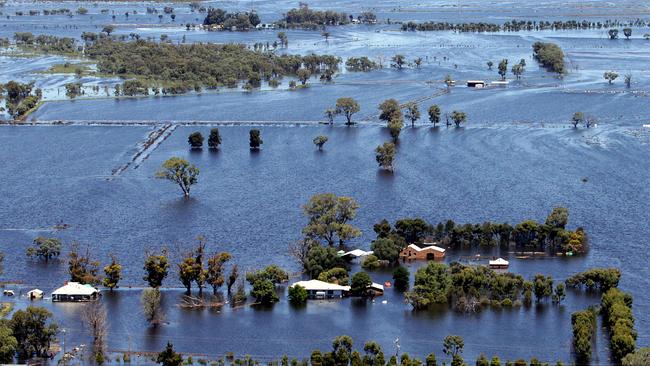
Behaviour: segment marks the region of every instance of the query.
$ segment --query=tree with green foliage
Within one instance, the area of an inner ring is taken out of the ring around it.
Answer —
[[[373,254],[368,254],[370,255],[365,256],[361,262],[361,267],[366,270],[375,270],[381,267],[383,265],[382,264],[377,257]]]
[[[13,315],[9,322],[13,336],[16,340],[18,345],[17,350],[18,355],[22,358],[41,357],[46,356],[55,337],[58,330],[57,324],[51,321],[52,313],[45,309],[40,307],[29,306],[24,310],[17,310]]]
[[[565,281],[566,285],[574,288],[583,287],[590,291],[595,290],[599,290],[604,292],[617,287],[621,276],[621,271],[617,268],[592,268],[585,271],[573,275]]]
[[[571,318],[573,333],[573,347],[577,357],[579,364],[589,364],[592,354],[592,345],[593,339],[596,329],[596,314],[594,308],[572,313]]]
[[[122,265],[118,263],[117,258],[113,255],[111,255],[111,263],[105,266],[104,269],[105,276],[103,280],[103,285],[113,291],[113,289],[118,287],[118,284],[122,277],[121,273],[122,269]]]
[[[352,337],[345,335],[335,337],[332,343],[332,352],[336,365],[348,365],[352,352],[353,342]]]
[[[481,353],[477,359],[476,362],[476,366],[489,366],[490,362],[486,356],[484,355],[486,354]]]
[[[428,366],[437,366],[437,362],[436,358],[435,353],[432,352],[428,354],[425,360],[425,365]]]
[[[331,283],[337,284],[343,286],[347,286],[349,283],[348,269],[340,267],[336,267],[322,272],[318,275],[318,280]]]
[[[160,364],[163,366],[182,366],[183,362],[182,356],[174,351],[172,344],[168,340],[165,350],[159,353],[156,359],[156,363]]]
[[[646,347],[644,348],[639,348],[635,351],[626,355],[626,356],[622,358],[621,362],[622,366],[638,366],[642,365],[645,366],[650,365],[650,347]]]
[[[4,322],[0,322],[0,363],[7,364],[12,363],[14,355],[18,349],[18,342],[13,335],[12,330],[9,325]]]
[[[309,249],[304,267],[307,273],[309,273],[312,278],[318,278],[322,272],[337,268],[345,268],[346,266],[344,259],[339,256],[337,249],[331,246],[323,246],[319,244],[313,246]]]
[[[395,143],[390,142],[385,142],[384,144],[380,145],[375,149],[376,155],[376,160],[380,168],[384,169],[391,172],[394,171],[394,160],[396,153]]]
[[[357,272],[352,276],[351,281],[351,288],[350,290],[353,296],[363,296],[367,295],[367,291],[368,287],[373,283],[368,273],[364,272]]]
[[[446,303],[448,298],[449,289],[451,285],[451,279],[446,265],[439,263],[429,262],[426,267],[422,267],[416,271],[414,285],[411,291],[405,293],[406,301],[416,309],[424,309],[433,304],[440,303]]]
[[[251,129],[249,133],[249,141],[250,149],[255,150],[259,150],[261,145],[263,144],[263,140],[261,138],[261,134],[260,130],[256,129]]]
[[[624,28],[623,30],[624,36],[625,36],[628,41],[629,39],[632,35],[632,29],[630,28]]]
[[[500,75],[502,80],[505,80],[507,71],[508,64],[508,60],[506,59],[504,59],[500,61],[498,65],[498,74]]]
[[[386,237],[384,238],[378,238],[371,243],[371,248],[374,254],[378,259],[387,261],[391,263],[397,263],[399,259],[399,254],[403,248],[401,243],[397,242],[391,238]]]
[[[345,116],[347,121],[345,125],[351,125],[353,124],[352,120],[352,116],[356,113],[360,111],[360,107],[358,103],[354,98],[347,97],[337,99],[336,106],[336,113],[341,114]]]
[[[517,80],[521,79],[521,77],[523,73],[525,70],[524,66],[520,64],[516,64],[512,66],[511,71],[513,75],[515,75]]]
[[[303,287],[299,285],[294,285],[289,287],[288,292],[288,296],[291,303],[295,305],[300,305],[305,304],[308,298],[308,291]]]
[[[415,123],[421,116],[417,103],[411,102],[406,105],[406,112],[405,117],[411,121],[412,126],[413,128]]]
[[[359,207],[358,203],[352,198],[343,196],[339,197],[331,193],[313,195],[307,204],[303,206],[303,213],[308,219],[308,224],[304,227],[302,231],[306,238],[313,239],[320,243],[324,243],[331,247],[337,244],[342,248],[348,240],[352,239],[361,235],[361,231],[350,223],[356,216],[356,213]]]
[[[107,36],[111,36],[109,35],[114,31],[115,27],[112,25],[107,25],[103,27],[102,31],[104,34],[105,32]]]
[[[402,119],[402,115],[401,108],[399,102],[395,99],[391,98],[383,101],[378,107],[380,111],[379,119],[388,123],[394,120],[398,119]]]
[[[571,122],[572,122],[574,128],[577,128],[578,125],[584,122],[585,117],[583,112],[578,111],[573,114]]]
[[[198,149],[202,148],[204,140],[203,136],[200,132],[196,131],[196,132],[191,133],[188,138],[188,142],[192,149]]]
[[[274,285],[283,283],[289,281],[289,274],[277,265],[270,265],[259,271],[249,272],[246,275],[246,280],[252,285],[256,282],[262,280],[267,280],[271,281]]]
[[[145,260],[144,267],[146,274],[143,279],[147,282],[149,286],[153,288],[157,288],[161,286],[164,279],[167,277],[168,273],[169,264],[167,256],[166,251],[162,250],[164,251],[160,254],[154,254],[156,253],[149,254]]]
[[[364,350],[363,363],[361,363],[365,366],[384,366],[385,361],[383,352],[382,351],[381,346],[377,343],[373,341],[370,341],[365,343],[363,350]]]
[[[214,149],[218,149],[222,142],[221,136],[218,128],[211,128],[207,143],[209,148]]]
[[[61,252],[62,244],[60,240],[55,238],[48,238],[40,236],[33,240],[34,246],[27,249],[27,256],[32,257],[37,257],[42,259],[46,262],[55,257],[59,256]]]
[[[408,289],[410,280],[410,274],[407,268],[400,266],[394,270],[393,275],[394,285],[397,290],[403,291]]]
[[[328,137],[324,135],[319,135],[313,139],[313,143],[317,146],[319,151],[322,151],[323,145],[328,141]]]
[[[296,73],[298,79],[304,87],[304,84],[305,86],[307,82],[311,76],[311,72],[307,69],[303,68],[300,68]]]
[[[403,120],[399,117],[392,120],[388,123],[388,127],[393,143],[397,143],[400,134],[404,124],[403,125]]]
[[[545,276],[541,274],[537,274],[534,278],[533,283],[533,290],[536,300],[538,303],[545,299],[549,297],[553,294],[553,279],[549,276]]]
[[[166,179],[179,185],[185,197],[189,197],[191,186],[198,182],[199,169],[194,164],[190,164],[187,160],[177,157],[172,157],[164,162],[161,167],[156,173],[156,178],[161,179]]]
[[[608,81],[609,84],[612,84],[614,80],[618,78],[619,74],[613,71],[608,71],[603,74],[604,79]]]
[[[564,54],[562,50],[557,44],[541,42],[536,42],[532,45],[534,58],[546,68],[551,71],[558,73],[560,76],[566,72],[564,60]]]
[[[460,111],[453,111],[451,116],[454,123],[457,128],[461,126],[460,125],[466,122],[467,117],[465,113]]]
[[[454,356],[459,355],[463,352],[464,345],[464,341],[462,337],[458,335],[449,335],[444,338],[443,343],[443,351],[446,355],[450,356]]]
[[[440,107],[437,105],[431,105],[428,110],[429,119],[431,123],[432,123],[435,128],[436,124],[440,122],[440,118],[441,112]]]
[[[279,298],[275,290],[273,282],[267,279],[257,279],[253,284],[251,292],[251,296],[255,298],[257,303],[264,305],[269,305],[279,301]]]
[[[334,108],[329,108],[325,110],[324,114],[327,119],[327,121],[329,124],[333,124],[334,122],[334,118],[335,118],[337,114],[337,110]]]
[[[498,356],[493,356],[490,362],[490,366],[501,366],[501,362]],[[561,365],[557,365],[555,366],[559,366]]]
[[[208,259],[207,266],[206,281],[212,288],[215,295],[219,287],[221,287],[225,282],[224,269],[225,263],[229,261],[232,257],[230,253],[226,252],[221,252],[215,254]]]

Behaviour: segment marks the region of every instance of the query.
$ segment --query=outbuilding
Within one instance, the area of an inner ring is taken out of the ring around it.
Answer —
[[[431,243],[425,243],[423,247],[419,247],[418,245],[412,244],[409,245],[400,252],[399,257],[404,260],[426,259],[427,260],[440,259],[444,258],[446,250]]]
[[[68,282],[63,286],[55,290],[52,294],[52,302],[77,302],[92,301],[97,299],[99,295],[99,290],[88,284],[83,284],[76,282]]]
[[[35,300],[43,298],[43,291],[39,289],[33,289],[27,293],[28,298],[31,300]]]
[[[489,260],[489,267],[492,269],[507,269],[509,266],[509,262],[506,260],[502,258],[498,258],[498,259]]]
[[[291,287],[300,286],[306,289],[308,293],[310,299],[320,299],[337,298],[341,298],[345,295],[350,292],[350,286],[343,286],[313,279],[308,281],[299,281],[291,285]]]
[[[484,86],[486,85],[485,81],[481,80],[468,80],[467,83],[467,87],[480,88],[486,87]]]

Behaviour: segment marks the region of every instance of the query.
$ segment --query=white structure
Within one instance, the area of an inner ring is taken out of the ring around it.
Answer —
[[[310,300],[311,299],[340,298],[350,291],[350,286],[343,286],[326,282],[313,279],[308,281],[300,281],[295,283],[291,285],[291,287],[300,286],[306,289],[309,295]]]
[[[81,284],[77,282],[68,282],[64,286],[57,289],[52,293],[52,301],[55,302],[67,301],[74,302],[89,301],[96,300],[99,294],[99,290],[90,285],[86,284]]]
[[[507,81],[492,81],[491,84],[491,86],[500,87],[505,87],[509,85],[509,82]]]
[[[499,259],[490,260],[489,263],[489,267],[495,269],[501,269],[508,268],[509,264],[510,263],[506,260],[502,258],[497,258]]]
[[[467,83],[467,87],[481,88],[485,87],[485,81],[481,80],[468,80]]]
[[[27,293],[27,295],[30,300],[34,300],[43,298],[43,291],[39,289],[33,289]]]
[[[342,254],[341,256],[344,257],[356,257],[354,258],[364,257],[373,254],[373,251],[364,251],[360,249],[356,249],[349,251]]]
[[[380,284],[376,283],[373,282],[368,288],[368,290],[373,292],[373,295],[378,296],[379,296],[383,295],[384,291],[384,286]]]

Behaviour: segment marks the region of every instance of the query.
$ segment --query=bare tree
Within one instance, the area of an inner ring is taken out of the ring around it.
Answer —
[[[303,267],[307,264],[308,259],[307,257],[308,253],[312,246],[313,240],[306,238],[297,241],[293,243],[289,244],[288,250],[290,255],[294,257]]]
[[[164,314],[162,310],[161,303],[161,296],[159,288],[148,288],[142,291],[141,302],[146,320],[155,327],[156,326],[164,321]]]
[[[103,360],[106,353],[106,339],[108,331],[107,313],[105,307],[98,301],[94,301],[87,304],[84,308],[82,314],[82,319],[90,331],[93,339],[93,349],[95,360]]]

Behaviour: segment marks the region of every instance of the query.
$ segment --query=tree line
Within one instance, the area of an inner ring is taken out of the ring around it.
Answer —
[[[501,24],[484,22],[457,23],[443,22],[434,22],[432,21],[419,23],[410,21],[401,25],[402,31],[446,31],[469,32],[507,32],[530,31],[557,30],[578,30],[612,28],[612,27],[625,26],[645,27],[647,24],[645,20],[641,19],[637,19],[632,21],[620,21],[616,20],[596,21],[579,20],[552,21],[514,20],[505,22]]]

